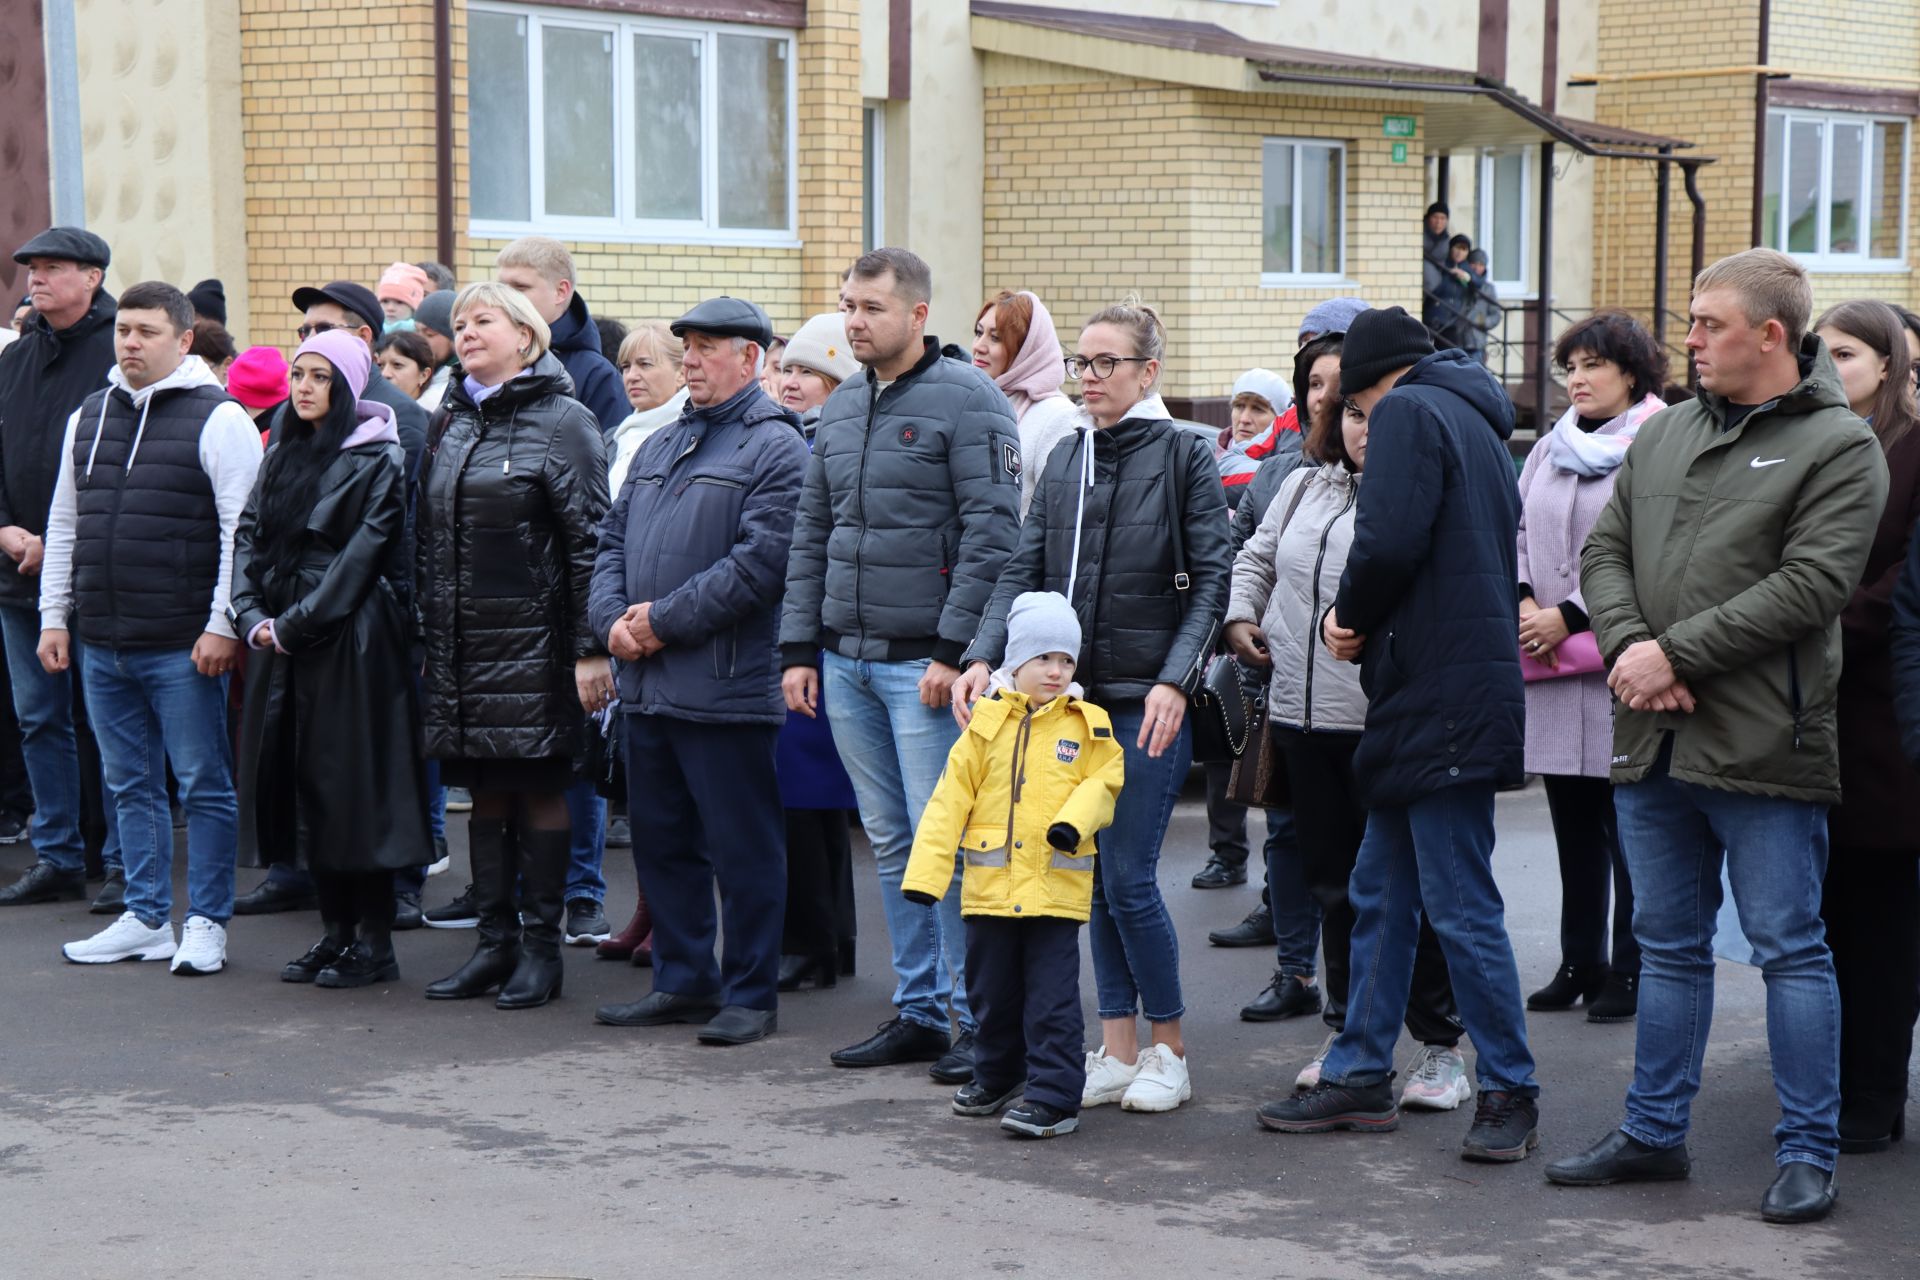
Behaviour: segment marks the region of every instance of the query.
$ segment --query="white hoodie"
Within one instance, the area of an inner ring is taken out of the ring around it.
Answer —
[[[229,639],[236,636],[227,615],[232,575],[235,529],[252,489],[263,454],[259,430],[239,402],[228,401],[213,408],[201,433],[198,456],[212,486],[220,528],[220,561],[206,631]],[[73,411],[63,437],[60,466],[47,525],[40,591],[42,629],[67,630],[72,604],[72,558],[77,518],[77,490],[74,459],[75,444],[80,428],[81,409]],[[117,364],[107,373],[110,387],[128,391],[143,415],[128,456],[129,469],[135,464],[147,409],[153,394],[163,389],[221,385],[201,357],[188,355],[171,375],[138,390],[131,390]]]

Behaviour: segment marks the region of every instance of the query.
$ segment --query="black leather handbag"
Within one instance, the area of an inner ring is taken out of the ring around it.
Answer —
[[[1198,688],[1189,695],[1187,718],[1191,726],[1194,763],[1223,763],[1238,759],[1250,741],[1256,713],[1243,685],[1236,662],[1228,655],[1215,655]],[[1186,555],[1180,499],[1186,487],[1185,442],[1175,429],[1167,494],[1168,519],[1174,565],[1174,584],[1181,614],[1185,615],[1191,582]],[[1221,626],[1215,618],[1204,652],[1211,653],[1218,641]]]

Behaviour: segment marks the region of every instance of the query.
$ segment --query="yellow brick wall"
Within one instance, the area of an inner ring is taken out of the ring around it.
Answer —
[[[382,0],[350,6],[314,7],[305,0],[241,0],[241,140],[244,150],[249,287],[254,304],[250,340],[292,346],[299,319],[289,299],[295,287],[349,278],[372,286],[389,262],[426,260],[435,254],[434,83],[431,0]],[[459,188],[464,193],[464,100],[457,100]],[[456,27],[463,30],[464,0],[456,0]]]
[[[1920,75],[1920,12],[1911,0],[1772,0],[1770,24],[1770,64],[1791,68],[1817,80],[1844,82],[1853,77],[1868,75],[1902,79],[1909,88]]]
[[[1347,101],[1195,90],[1145,80],[989,87],[986,98],[984,277],[987,290],[1032,289],[1046,302],[1069,345],[1086,315],[1133,292],[1156,308],[1168,326],[1167,395],[1202,397],[1225,395],[1237,375],[1255,364],[1290,372],[1298,323],[1312,306],[1328,297],[1354,292],[1376,304],[1418,307],[1423,176],[1420,138],[1409,140],[1410,163],[1395,166],[1379,127],[1382,113],[1406,114],[1405,102]],[[1346,285],[1261,288],[1261,140],[1270,136],[1346,141]]]

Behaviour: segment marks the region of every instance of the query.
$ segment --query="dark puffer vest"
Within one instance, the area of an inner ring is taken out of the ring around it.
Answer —
[[[74,627],[86,642],[121,649],[190,648],[207,628],[221,553],[220,523],[211,480],[200,460],[200,437],[212,411],[230,398],[217,385],[155,390],[142,410],[121,387],[97,392],[82,404],[71,464],[76,484],[76,522],[73,555]]]

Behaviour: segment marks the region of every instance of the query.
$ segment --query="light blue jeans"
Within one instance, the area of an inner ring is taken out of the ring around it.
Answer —
[[[172,905],[173,826],[165,776],[169,762],[178,781],[180,804],[187,817],[189,912],[224,926],[232,915],[237,851],[237,805],[226,719],[228,678],[199,675],[188,649],[110,649],[89,645],[79,651],[89,719],[99,743],[107,792],[117,810],[126,877],[126,908],[151,929],[170,921]]]
[[[893,1002],[904,1020],[946,1031],[950,1012],[964,1032],[974,1029],[964,987],[964,930],[960,916],[959,860],[956,848],[954,882],[937,907],[907,902],[901,891],[914,833],[960,731],[948,708],[922,705],[917,687],[930,661],[883,662],[848,659],[828,651],[823,657],[822,684],[833,709],[831,725],[836,748],[852,783],[866,834],[874,851],[897,981]]]
[[[1625,1133],[1656,1147],[1673,1147],[1687,1139],[1691,1102],[1699,1090],[1713,1007],[1715,968],[1712,945],[1722,898],[1721,863],[1727,868],[1740,923],[1766,982],[1768,1044],[1781,1117],[1774,1130],[1779,1164],[1802,1160],[1831,1172],[1838,1152],[1839,1070],[1839,993],[1820,909],[1829,848],[1825,805],[1717,790],[1671,779],[1664,755],[1649,778],[1614,790],[1620,838],[1634,889],[1633,929],[1642,951],[1634,1078],[1626,1099]]]
[[[1099,835],[1089,928],[1090,950],[1094,964],[1099,1018],[1130,1018],[1140,1013],[1150,1022],[1178,1021],[1184,1014],[1177,937],[1156,877],[1160,853],[1171,815],[1192,764],[1191,721],[1184,721],[1174,743],[1156,760],[1136,745],[1145,717],[1144,701],[1108,705],[1114,739],[1124,748],[1125,779],[1110,827]]]
[[[41,625],[37,610],[0,605],[0,637],[4,642],[16,715],[20,725],[22,753],[34,799],[30,835],[36,857],[66,872],[83,869],[81,761],[77,745],[73,703],[76,693],[76,671],[48,674],[36,657]],[[101,861],[110,870],[121,868],[117,813],[109,794],[103,798],[107,833]],[[76,635],[69,638],[76,668],[84,646]]]

